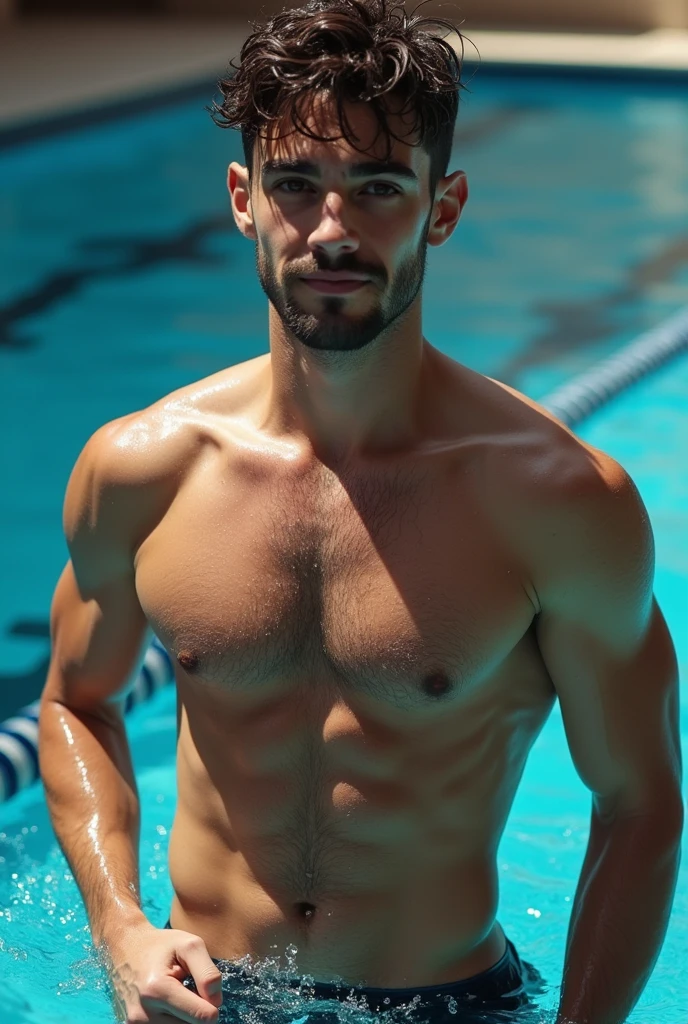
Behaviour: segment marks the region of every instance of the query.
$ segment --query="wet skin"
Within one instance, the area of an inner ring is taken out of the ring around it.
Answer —
[[[214,958],[280,958],[295,945],[294,971],[320,979],[398,988],[455,982],[490,968],[506,950],[498,908],[497,848],[530,749],[558,694],[575,767],[594,795],[592,857],[616,824],[646,819],[666,793],[672,844],[679,815],[675,656],[661,613],[651,599],[652,551],[646,512],[621,466],[580,440],[534,401],[441,355],[422,335],[421,287],[426,245],[441,245],[453,232],[468,194],[462,171],[444,177],[430,198],[428,153],[398,141],[372,171],[350,145],[293,137],[258,148],[252,182],[241,165],[231,164],[228,179],[236,225],[256,246],[258,276],[269,298],[269,353],[179,390],[148,408],[107,424],[88,442],[69,483],[64,526],[72,557],[58,585],[53,606],[53,658],[44,696],[52,702],[43,744],[56,830],[81,868],[94,936],[121,935],[142,916],[133,885],[136,808],[132,770],[121,751],[115,764],[83,731],[81,751],[59,709],[67,706],[112,722],[106,701],[119,697],[153,629],[174,660],[178,694],[178,802],[169,847],[173,927],[200,936]],[[594,976],[584,957],[601,955],[595,929],[605,892],[587,910],[571,955],[579,977]],[[375,124],[359,109],[350,111],[360,140],[372,144]],[[643,838],[633,859],[645,874],[656,859]],[[50,773],[52,750],[71,757],[69,774]],[[613,861],[604,889],[620,875]],[[623,904],[611,896],[610,921]]]
[[[336,977],[378,985],[435,984],[467,977],[494,964],[505,948],[495,917],[498,900],[495,852],[529,748],[550,711],[555,694],[535,641],[527,559],[514,543],[514,533],[528,528],[528,503],[537,501],[535,484],[529,495],[528,462],[549,461],[553,439],[572,455],[578,443],[506,389],[450,362],[428,347],[427,359],[444,378],[424,441],[414,450],[332,470],[298,446],[267,437],[255,424],[270,367],[265,356],[177,394],[175,401],[121,428],[123,448],[145,430],[150,457],[171,459],[181,480],[170,503],[136,552],[136,591],[147,620],[175,660],[179,698],[178,805],[169,851],[174,900],[171,926],[200,934],[214,957],[270,956],[294,943],[297,968],[322,980]],[[522,476],[524,495],[518,525],[504,523],[509,491],[500,481],[505,460]],[[161,440],[170,415],[176,426],[174,446]]]

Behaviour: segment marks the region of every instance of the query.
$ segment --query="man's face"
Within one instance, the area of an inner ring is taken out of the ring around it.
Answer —
[[[256,239],[257,272],[263,289],[286,328],[302,343],[316,350],[353,351],[370,344],[404,314],[418,294],[424,277],[427,237],[432,205],[428,190],[430,157],[423,149],[395,140],[389,161],[381,162],[385,147],[381,139],[373,146],[378,125],[368,106],[362,103],[347,105],[346,112],[362,153],[343,140],[322,143],[295,132],[280,140],[258,140],[254,152],[251,199]],[[315,105],[309,120],[321,135],[341,134],[336,117],[326,99]],[[390,121],[395,133],[403,137],[408,128],[392,114]]]

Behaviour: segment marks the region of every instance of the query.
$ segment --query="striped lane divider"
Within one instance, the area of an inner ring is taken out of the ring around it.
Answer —
[[[678,314],[634,341],[617,353],[557,389],[539,403],[568,426],[575,426],[619,393],[688,348],[688,307]],[[38,745],[38,713],[40,701],[34,701],[0,725],[0,804],[37,780],[39,776]],[[146,701],[163,686],[175,679],[170,657],[158,639],[154,638],[146,654],[135,684],[125,700],[125,713],[135,706]]]
[[[648,375],[672,358],[688,348],[688,308],[684,308],[678,314],[641,336],[618,352],[558,388],[539,403],[569,426],[575,426],[632,384]]]
[[[0,804],[39,779],[38,738],[38,722],[40,699],[18,710],[15,715],[0,724]],[[124,702],[125,714],[138,705],[145,702],[155,693],[174,679],[174,672],[167,652],[158,639],[154,638],[146,652],[142,666],[133,685]]]

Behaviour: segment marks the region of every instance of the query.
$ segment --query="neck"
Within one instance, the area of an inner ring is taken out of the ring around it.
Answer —
[[[418,432],[418,413],[420,390],[427,345],[422,336],[420,303],[416,300],[399,322],[362,349],[351,352],[340,352],[313,350],[302,344],[287,331],[271,304],[270,322],[271,380],[265,426],[276,433],[303,433],[316,455],[327,462],[346,459],[361,454],[394,450],[412,443]]]

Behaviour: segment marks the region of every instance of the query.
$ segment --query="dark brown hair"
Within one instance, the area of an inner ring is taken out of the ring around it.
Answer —
[[[430,182],[431,193],[448,168],[458,107],[464,39],[451,22],[417,15],[418,7],[409,15],[397,0],[312,0],[303,6],[277,14],[262,27],[253,23],[254,32],[243,43],[238,63],[230,62],[230,73],[218,83],[222,98],[210,107],[214,122],[224,128],[241,129],[245,160],[251,173],[255,140],[271,125],[292,124],[291,131],[282,131],[280,137],[296,131],[323,142],[343,138],[358,150],[357,140],[346,117],[344,102],[367,102],[379,123],[375,142],[383,134],[388,159],[393,139],[401,139],[388,127],[388,100],[393,97],[396,111],[410,120],[408,133],[431,157]],[[319,90],[326,90],[335,100],[341,136],[319,136],[306,122],[309,100]],[[437,28],[459,35],[461,56],[436,32]]]

